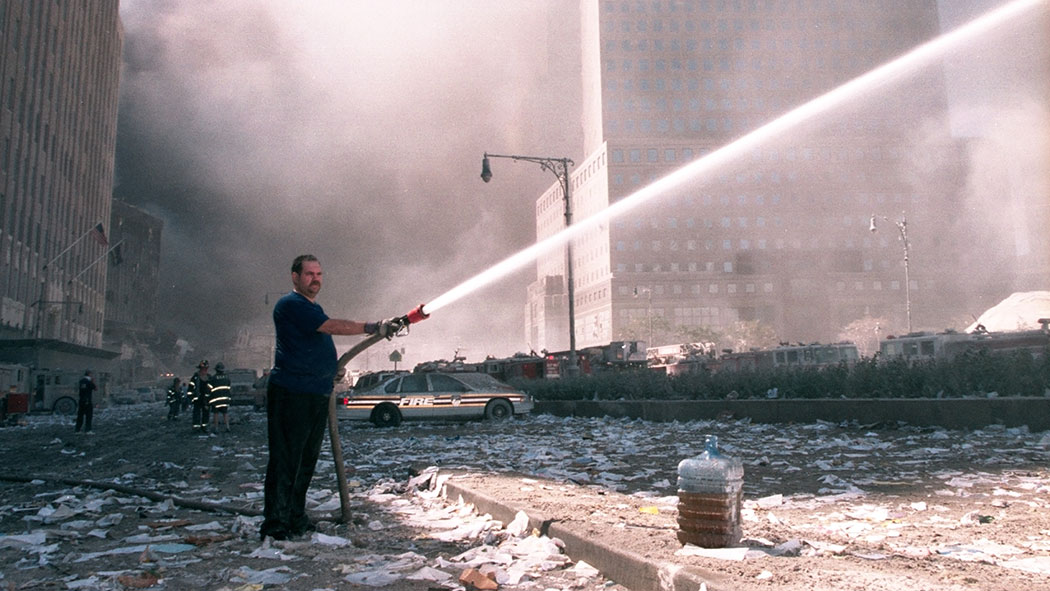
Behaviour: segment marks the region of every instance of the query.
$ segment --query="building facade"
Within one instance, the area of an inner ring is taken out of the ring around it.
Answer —
[[[973,291],[956,259],[969,231],[947,217],[964,174],[963,147],[950,137],[942,69],[930,65],[836,106],[785,133],[772,134],[716,166],[701,167],[647,202],[588,230],[573,243],[577,347],[652,336],[650,346],[687,341],[705,335],[758,331],[777,341],[835,341],[848,325],[866,322],[885,333],[953,326],[966,312]],[[588,155],[572,174],[575,221],[637,193],[665,176],[697,163],[748,134],[761,134],[767,123],[938,36],[938,6],[934,0],[855,2],[824,0],[603,0],[582,2],[582,152]],[[529,288],[526,334],[538,348],[565,350],[567,339],[563,250],[537,263],[537,281]],[[540,240],[558,230],[557,185],[537,201],[537,232]]]
[[[109,254],[105,297],[104,348],[121,351],[120,361],[114,372],[118,381],[130,383],[148,381],[162,372],[161,362],[155,358],[150,346],[156,339],[159,292],[159,270],[163,224],[162,220],[116,198],[112,203],[109,239],[112,245]]]
[[[0,53],[0,318],[0,337],[9,340],[47,342],[89,350],[101,348],[104,323],[107,259],[112,237],[108,236],[114,168],[118,98],[123,31],[118,12],[119,0],[102,0],[90,2],[0,2],[0,28],[3,47]]]

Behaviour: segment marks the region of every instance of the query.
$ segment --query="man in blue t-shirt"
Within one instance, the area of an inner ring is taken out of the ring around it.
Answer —
[[[390,321],[364,323],[355,321],[329,318],[315,299],[321,289],[323,269],[314,255],[301,255],[294,260],[291,268],[292,292],[278,300],[273,311],[276,339],[274,366],[269,375],[267,390],[267,417],[269,456],[264,488],[264,520],[260,528],[260,536],[283,540],[315,530],[305,511],[306,494],[316,466],[327,420],[328,402],[337,372],[337,357],[332,335],[380,334],[387,338],[394,330]]]

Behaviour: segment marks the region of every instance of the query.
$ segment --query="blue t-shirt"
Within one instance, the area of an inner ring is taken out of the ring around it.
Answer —
[[[273,311],[276,340],[274,366],[269,378],[271,382],[293,391],[326,395],[331,393],[337,369],[336,351],[332,337],[316,330],[329,318],[320,306],[298,293],[292,292],[278,300]]]

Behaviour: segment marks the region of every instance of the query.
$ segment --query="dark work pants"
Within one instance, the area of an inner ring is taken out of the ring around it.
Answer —
[[[83,397],[82,395],[79,399],[75,428],[76,433],[80,431],[82,427],[89,433],[92,429],[93,407],[93,401],[91,396]]]
[[[194,428],[206,428],[209,420],[209,406],[207,401],[202,396],[193,402],[192,417]]]
[[[309,522],[305,508],[306,496],[320,452],[328,416],[328,396],[296,392],[271,383],[267,387],[267,417],[269,456],[264,487],[264,521],[259,532],[264,536],[278,532],[290,534],[300,533]]]

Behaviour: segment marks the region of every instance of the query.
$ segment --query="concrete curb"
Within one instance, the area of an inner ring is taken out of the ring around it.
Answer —
[[[486,513],[506,524],[511,522],[520,510],[528,515],[530,527],[548,536],[562,540],[565,544],[565,552],[574,561],[583,560],[600,571],[605,577],[634,591],[697,591],[705,584],[708,591],[731,591],[730,587],[717,574],[694,567],[688,567],[648,559],[635,553],[622,550],[588,537],[585,533],[576,531],[541,514],[509,505],[486,495],[465,488],[450,479],[444,481],[445,497],[453,500],[460,498],[466,503],[472,503],[480,513]]]
[[[630,418],[659,422],[720,419],[727,417],[748,418],[757,423],[808,423],[822,420],[831,422],[856,421],[865,424],[902,422],[918,426],[935,426],[951,429],[976,429],[995,424],[1011,427],[1026,426],[1034,432],[1050,429],[1050,396],[1044,397],[1019,397],[940,399],[783,399],[761,400],[752,399],[734,400],[541,400],[536,402],[534,413],[561,416]]]

